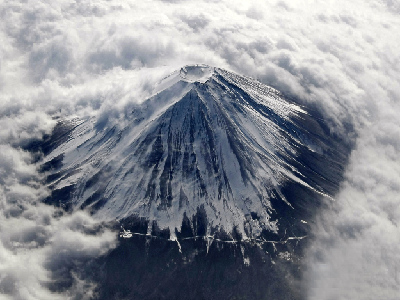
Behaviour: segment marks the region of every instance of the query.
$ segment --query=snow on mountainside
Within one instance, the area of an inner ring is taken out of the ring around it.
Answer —
[[[48,181],[53,193],[53,199],[60,199],[72,209],[90,209],[95,216],[102,220],[124,219],[133,216],[154,220],[160,228],[169,228],[172,235],[181,228],[182,223],[200,212],[206,216],[208,233],[212,230],[223,230],[229,233],[235,228],[244,238],[257,237],[263,230],[276,234],[286,229],[279,225],[285,223],[276,210],[291,211],[308,206],[306,199],[288,198],[282,189],[291,185],[303,188],[319,195],[326,195],[333,191],[336,183],[327,172],[336,168],[335,155],[321,126],[301,107],[287,100],[276,90],[251,79],[220,69],[202,65],[185,67],[169,76],[159,83],[155,94],[143,103],[134,105],[129,115],[118,123],[103,119],[91,118],[60,123],[74,125],[68,135],[45,159],[44,170],[48,171]]]

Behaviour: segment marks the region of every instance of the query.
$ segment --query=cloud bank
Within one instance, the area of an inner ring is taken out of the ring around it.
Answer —
[[[32,158],[30,154],[7,144],[0,144],[0,171],[0,293],[4,299],[89,299],[95,285],[79,278],[82,265],[90,260],[105,253],[115,245],[115,233],[103,227],[84,212],[77,212],[71,215],[62,216],[62,212],[50,206],[44,205],[39,201],[48,191],[43,187],[35,166],[31,162]]]
[[[309,299],[397,299],[400,293],[400,161],[399,157],[400,149],[400,125],[397,113],[400,108],[399,103],[394,103],[382,110],[380,118],[360,134],[356,148],[352,154],[344,182],[334,204],[321,216],[316,229],[316,238],[310,250],[310,263],[311,267]]]
[[[54,124],[53,116],[72,117],[100,116],[115,121],[129,109],[129,103],[141,101],[153,93],[152,85],[168,73],[186,64],[205,63],[254,77],[322,111],[332,131],[356,140],[356,147],[352,153],[345,180],[335,200],[316,224],[314,241],[309,253],[308,291],[310,299],[394,299],[399,292],[399,278],[400,198],[400,123],[396,114],[400,109],[400,68],[398,31],[400,24],[398,2],[389,0],[355,1],[234,1],[132,1],[102,0],[94,2],[58,0],[53,2],[28,0],[23,2],[5,0],[0,9],[0,91],[0,183],[2,189],[0,231],[0,293],[22,299],[44,299],[51,295],[51,286],[45,284],[53,274],[54,265],[68,263],[67,257],[98,256],[102,247],[112,247],[113,239],[108,230],[89,238],[82,228],[95,225],[95,221],[80,213],[72,216],[54,217],[55,209],[41,205],[37,200],[48,192],[40,183],[40,176],[29,155],[21,149],[26,143],[49,132]],[[60,239],[64,235],[76,236],[77,245],[61,260],[53,253],[68,246],[68,236]],[[75,277],[61,297],[87,283]],[[82,239],[91,241],[86,247]]]

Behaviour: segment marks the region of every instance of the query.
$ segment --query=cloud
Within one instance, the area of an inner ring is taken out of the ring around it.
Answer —
[[[12,141],[13,146],[6,144],[0,145],[0,282],[0,293],[3,299],[76,299],[88,299],[95,285],[80,278],[83,264],[105,253],[116,245],[116,233],[99,224],[84,212],[76,212],[70,215],[64,215],[54,207],[42,204],[40,200],[48,194],[37,171],[36,167],[32,162],[32,155],[17,147],[18,137]]]
[[[21,298],[46,298],[35,295],[36,291],[49,295],[42,283],[51,277],[52,259],[56,266],[70,263],[66,259],[59,261],[52,251],[62,244],[56,237],[69,233],[88,238],[80,229],[72,230],[68,224],[92,224],[93,220],[86,216],[81,219],[53,218],[54,209],[40,204],[38,199],[46,193],[29,155],[19,147],[50,132],[55,123],[54,117],[86,117],[97,116],[103,120],[118,122],[133,103],[142,101],[152,94],[154,83],[184,64],[205,63],[257,78],[306,104],[316,107],[323,113],[331,131],[355,141],[356,147],[352,153],[345,180],[335,202],[320,217],[309,257],[310,299],[352,299],[357,298],[372,299],[381,292],[384,299],[392,299],[396,289],[399,236],[398,188],[399,184],[399,124],[396,113],[400,108],[400,62],[398,55],[400,48],[396,29],[400,28],[397,1],[341,1],[331,2],[311,0],[301,2],[287,1],[117,1],[75,2],[60,0],[53,2],[27,0],[23,3],[6,2],[0,9],[0,37],[2,44],[0,51],[0,126],[1,151],[0,166],[3,208],[0,258],[7,268],[0,279],[0,290],[6,294],[24,293]],[[88,283],[72,276],[69,285],[78,288]],[[8,231],[13,233],[21,247],[13,248]],[[14,271],[31,264],[36,273]],[[96,240],[88,252],[98,256]],[[13,228],[16,221],[25,224],[20,231]],[[63,257],[86,255],[78,250]],[[110,247],[112,238],[107,236]]]
[[[380,118],[361,134],[351,159],[342,188],[330,210],[321,216],[316,233],[316,239],[312,246],[309,257],[311,266],[309,299],[397,299],[400,291],[400,194],[400,145],[398,137],[400,133],[400,123],[396,112],[400,107],[398,103],[387,107],[381,106]]]

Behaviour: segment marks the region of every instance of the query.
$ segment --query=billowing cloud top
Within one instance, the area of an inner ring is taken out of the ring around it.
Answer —
[[[72,219],[52,220],[52,213],[38,212],[36,201],[45,190],[39,183],[38,175],[27,154],[19,148],[52,129],[54,116],[82,116],[96,115],[117,120],[132,102],[142,101],[152,94],[154,83],[185,64],[202,63],[220,67],[253,77],[321,110],[329,122],[332,131],[357,139],[347,172],[347,177],[332,209],[322,216],[323,229],[316,230],[316,240],[310,252],[310,299],[377,299],[395,299],[399,292],[400,214],[400,117],[400,70],[398,30],[400,26],[400,7],[396,1],[383,0],[363,1],[232,1],[107,1],[85,2],[28,0],[23,2],[7,1],[0,6],[0,138],[1,143],[0,174],[2,213],[0,231],[0,293],[23,299],[46,298],[34,293],[45,292],[40,282],[49,270],[43,260],[43,253],[50,253],[58,246],[57,237],[48,232],[47,221],[57,230],[68,227]],[[34,260],[39,275],[34,278],[15,273],[25,260]],[[27,221],[18,234],[11,230],[13,222]],[[17,247],[10,235],[21,234]],[[29,213],[27,218],[19,209],[21,202]],[[36,232],[30,239],[24,235],[30,231]],[[37,249],[28,253],[17,249]]]

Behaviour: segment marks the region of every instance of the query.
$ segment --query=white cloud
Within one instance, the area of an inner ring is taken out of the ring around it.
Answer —
[[[68,297],[72,299],[86,299],[95,286],[91,283],[79,278],[80,264],[105,253],[116,244],[116,234],[96,223],[90,216],[83,212],[79,212],[63,216],[55,208],[42,204],[39,200],[47,195],[47,190],[43,187],[35,166],[31,162],[31,154],[6,144],[0,144],[0,286],[0,293],[3,299],[64,299]],[[60,281],[67,289],[62,293],[51,293],[52,290],[60,291]],[[82,290],[82,285],[86,286],[86,290]],[[91,232],[97,232],[94,236]]]
[[[379,118],[360,134],[356,148],[353,152],[342,188],[330,210],[320,217],[316,234],[316,240],[313,244],[310,253],[311,266],[309,299],[397,299],[400,292],[400,152],[399,138],[400,134],[400,123],[397,113],[400,108],[399,103],[393,103],[389,106],[380,105]]]
[[[392,299],[396,289],[399,236],[399,148],[399,122],[395,112],[400,111],[400,70],[398,29],[400,25],[399,6],[396,1],[286,1],[117,1],[75,2],[60,0],[51,2],[28,0],[23,3],[8,1],[0,7],[0,37],[2,44],[0,51],[0,112],[1,166],[3,197],[2,203],[9,216],[2,219],[5,229],[17,220],[25,220],[27,228],[34,228],[35,218],[44,219],[34,204],[21,208],[25,203],[34,203],[45,190],[36,183],[37,172],[29,163],[29,156],[16,147],[51,130],[54,122],[49,114],[88,116],[98,114],[107,119],[117,119],[131,102],[143,101],[152,91],[152,84],[184,63],[204,63],[221,67],[254,77],[322,110],[333,132],[357,136],[356,147],[352,154],[345,181],[334,205],[322,217],[315,243],[310,251],[311,270],[310,299],[352,299],[356,298],[373,299],[381,291],[384,299]],[[42,254],[51,257],[47,243],[21,255],[39,269],[37,278],[47,278],[48,274],[44,272]],[[17,266],[19,254],[3,245],[0,258],[10,256],[10,270]],[[45,240],[56,235],[49,233],[50,228],[69,228],[63,221],[50,219],[57,225],[44,229]],[[0,279],[11,290],[17,276],[12,271]],[[30,289],[43,291],[38,280],[28,279]],[[35,211],[30,218],[23,217],[26,211]]]

